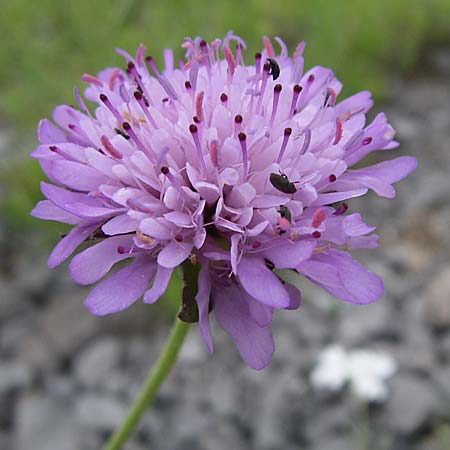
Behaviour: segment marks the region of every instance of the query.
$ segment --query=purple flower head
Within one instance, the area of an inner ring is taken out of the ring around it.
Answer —
[[[210,43],[198,38],[185,40],[186,59],[175,63],[172,50],[164,50],[164,68],[158,68],[141,44],[134,57],[120,50],[126,61],[126,69],[107,68],[96,76],[84,75],[81,79],[89,84],[83,95],[98,106],[91,114],[75,88],[77,107],[61,105],[54,110],[53,121],[42,120],[37,131],[41,143],[33,153],[51,183],[40,184],[46,200],[40,201],[32,211],[33,216],[74,225],[73,229],[59,242],[49,257],[49,267],[55,267],[67,258],[85,241],[89,246],[72,258],[69,268],[75,282],[85,285],[98,282],[84,302],[93,314],[102,315],[124,310],[142,296],[145,303],[154,303],[165,291],[174,268],[181,265],[188,280],[195,281],[195,308],[186,300],[182,318],[199,321],[201,335],[209,352],[213,349],[209,318],[213,314],[219,326],[230,335],[247,365],[258,370],[267,365],[275,348],[270,328],[274,309],[296,309],[301,303],[297,279],[301,274],[342,300],[366,305],[383,294],[382,279],[351,258],[348,249],[377,247],[377,237],[358,213],[349,213],[345,201],[373,189],[378,195],[391,198],[396,194],[392,184],[407,176],[416,166],[415,158],[401,157],[360,169],[349,169],[371,151],[395,149],[394,131],[382,113],[366,126],[366,113],[373,103],[367,90],[340,101],[336,100],[342,86],[329,68],[317,66],[303,72],[303,42],[289,58],[285,44],[278,37],[279,54],[265,36],[263,49],[248,66],[243,59],[244,41],[230,32],[223,41],[216,39]],[[120,267],[108,274],[118,262]]]

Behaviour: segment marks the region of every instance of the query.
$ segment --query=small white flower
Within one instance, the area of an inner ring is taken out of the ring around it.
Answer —
[[[325,390],[336,392],[342,389],[344,385],[348,382],[353,393],[360,399],[371,402],[382,402],[386,399],[388,391],[387,389],[386,380],[394,374],[397,368],[395,360],[389,354],[368,350],[357,350],[347,352],[341,345],[333,345],[328,347],[321,353],[317,364],[310,376],[310,380],[313,387],[319,390]]]

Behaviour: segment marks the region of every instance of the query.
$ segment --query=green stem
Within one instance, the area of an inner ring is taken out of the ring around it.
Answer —
[[[156,364],[150,374],[123,422],[110,439],[105,446],[103,450],[120,450],[138,423],[141,417],[149,405],[153,400],[159,387],[170,371],[177,358],[178,354],[189,329],[189,324],[182,321],[176,318],[170,336],[165,347]]]

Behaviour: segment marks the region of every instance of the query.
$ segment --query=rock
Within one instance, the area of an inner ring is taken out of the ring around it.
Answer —
[[[450,75],[450,49],[443,48],[432,51],[429,57],[432,68],[438,72],[444,75]]]
[[[384,418],[387,428],[402,435],[409,436],[419,431],[428,424],[432,419],[440,410],[440,400],[435,390],[426,380],[410,374],[399,374],[392,379],[390,386],[391,395],[388,400]]]
[[[450,401],[450,364],[445,367],[441,367],[435,370],[433,374],[433,377],[436,383],[436,385],[442,395],[446,398],[449,403]]]
[[[317,441],[315,445],[310,450],[350,450],[354,448],[351,436],[346,437],[342,436],[335,434],[337,435],[329,435],[324,437]]]
[[[427,322],[434,327],[439,328],[445,328],[450,326],[450,266],[447,266],[436,275],[433,277],[424,294],[424,315]]]
[[[33,378],[33,370],[29,365],[19,362],[1,362],[0,365],[1,368],[0,373],[0,395],[7,394],[11,392],[27,388],[32,384]]]
[[[75,418],[80,425],[87,429],[90,429],[106,431],[113,431],[122,421],[127,411],[127,407],[115,398],[102,394],[83,394],[77,398],[75,409]]]
[[[118,339],[110,336],[106,336],[97,339],[85,347],[76,357],[74,363],[74,371],[77,378],[85,387],[101,387],[120,364],[123,353],[123,347]]]
[[[195,329],[190,332],[182,346],[178,359],[179,363],[186,364],[191,364],[195,365],[206,360],[208,353],[200,337],[199,329]]]
[[[15,450],[78,450],[81,448],[80,443],[81,434],[72,417],[72,412],[67,399],[58,399],[41,394],[37,395],[24,395],[17,404],[15,419],[16,426],[15,431]]]

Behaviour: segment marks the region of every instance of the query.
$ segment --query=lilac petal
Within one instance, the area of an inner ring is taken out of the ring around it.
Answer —
[[[417,159],[412,157],[403,156],[362,169],[348,171],[339,178],[333,187],[337,189],[362,188],[369,188],[374,190],[378,195],[389,198],[395,197],[395,189],[390,185],[401,180],[414,170],[417,166]]]
[[[279,279],[272,271],[268,269],[263,259],[261,258],[243,257],[238,266],[238,273],[239,279],[244,289],[255,299],[268,306],[276,308],[284,308],[289,305],[290,300],[288,294]]]
[[[288,306],[288,307],[284,308],[290,310],[294,310],[298,309],[301,303],[301,292],[294,285],[287,283],[286,282],[285,286],[290,298],[290,302]]]
[[[214,306],[214,312],[218,325],[228,333],[234,342],[241,356],[248,366],[257,370],[262,370],[269,362],[274,351],[274,344],[271,332],[270,327],[260,327],[250,315],[249,308],[247,301],[243,298],[243,294],[238,287],[234,286],[226,289],[222,289],[216,292]]]
[[[326,254],[317,254],[311,260],[301,263],[297,269],[305,276],[328,291],[335,296],[343,300],[358,304],[367,304],[376,300],[383,294],[384,290],[382,279],[377,275],[369,271],[362,265],[356,261],[347,253],[339,250],[329,249]]]
[[[150,304],[155,302],[163,295],[167,288],[173,269],[168,269],[157,264],[157,270],[152,286],[144,295],[144,303],[148,303]]]
[[[96,190],[102,184],[104,184],[110,179],[95,169],[89,166],[72,161],[62,160],[58,161],[54,161],[51,166],[51,172],[54,179],[58,180],[58,182],[72,189],[80,191],[89,191]]]
[[[122,214],[117,216],[116,216],[111,219],[102,226],[102,230],[105,234],[109,235],[122,234],[126,233],[135,232],[138,227],[139,223],[138,221],[129,217],[128,214]]]
[[[78,225],[83,221],[80,218],[61,209],[49,200],[42,200],[44,201],[39,201],[30,213],[34,217],[46,220],[52,220],[68,224]]]
[[[266,327],[271,324],[273,316],[273,309],[269,307],[254,299],[245,292],[242,292],[246,301],[247,301],[249,309],[249,313],[250,315],[260,327]]]
[[[83,193],[72,192],[62,188],[43,182],[41,182],[41,191],[49,200],[62,209],[76,216],[88,219],[95,219],[99,220],[116,214],[123,211],[123,208],[109,208],[103,207],[100,201]]]
[[[144,292],[147,288],[154,273],[155,267],[154,260],[146,256],[138,257],[125,267],[115,272],[96,286],[89,294],[84,303],[91,313],[102,316],[108,314],[124,310],[137,300]]]
[[[99,224],[95,224],[81,225],[77,227],[72,229],[65,237],[60,240],[51,253],[48,260],[48,265],[50,268],[54,268],[65,260],[81,243],[85,241],[87,237],[99,227]]]
[[[319,194],[316,200],[309,205],[311,206],[317,206],[326,205],[348,199],[361,196],[367,193],[367,189],[355,189],[347,191],[327,193]]]
[[[132,236],[115,236],[117,237],[108,238],[97,244],[92,246],[74,257],[70,263],[69,268],[72,279],[79,284],[84,285],[88,285],[94,283],[104,276],[111,268],[116,263],[131,256],[129,250],[134,242]]]
[[[40,120],[38,127],[38,135],[39,141],[43,144],[53,144],[67,141],[66,134],[62,130],[47,119]]]
[[[209,269],[207,264],[202,264],[198,278],[198,291],[195,298],[198,306],[199,316],[199,323],[201,336],[209,353],[212,353],[213,349],[213,345],[211,332],[209,318],[209,308],[211,289]]]
[[[192,242],[180,242],[172,241],[164,247],[158,255],[157,261],[159,265],[170,269],[175,267],[181,264],[189,255],[193,247]]]
[[[271,247],[263,252],[264,257],[270,260],[275,266],[275,267],[280,269],[295,268],[301,262],[310,258],[316,246],[316,241],[311,239],[307,240],[302,240],[295,242],[290,241],[286,239],[278,239],[271,242]]]

